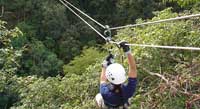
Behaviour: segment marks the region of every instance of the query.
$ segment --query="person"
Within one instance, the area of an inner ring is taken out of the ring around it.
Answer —
[[[120,64],[116,63],[113,62],[113,56],[111,53],[102,64],[102,70],[100,78],[100,93],[97,94],[95,98],[97,105],[100,109],[128,109],[129,104],[130,105],[128,101],[133,95],[136,89],[137,80],[137,76],[136,65],[134,58],[131,53],[130,47],[127,44],[126,46],[127,42],[122,42],[119,44],[121,48],[122,48],[128,59],[129,68],[128,77],[128,82],[129,83],[125,84],[126,79],[126,75],[124,67]]]

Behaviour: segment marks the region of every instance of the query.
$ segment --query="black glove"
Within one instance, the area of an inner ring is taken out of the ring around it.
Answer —
[[[123,41],[124,42],[120,42],[119,44],[121,48],[122,48],[125,53],[126,53],[130,52],[130,48],[129,45],[125,45],[128,44],[127,42]]]
[[[111,54],[109,54],[103,62],[102,65],[102,67],[107,68],[107,66],[108,66],[113,63],[114,63],[114,56]]]
[[[111,54],[110,54],[106,57],[106,61],[108,61],[108,65],[112,64],[114,60],[114,56]]]

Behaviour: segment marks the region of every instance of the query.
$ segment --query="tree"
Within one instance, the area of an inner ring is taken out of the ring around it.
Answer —
[[[87,48],[89,49],[84,49],[83,48],[82,53],[81,55],[76,57],[68,64],[63,66],[64,73],[67,75],[69,74],[73,74],[84,75],[85,71],[87,71],[87,68],[91,65],[95,63],[96,63],[96,61],[103,57],[104,53],[99,52],[97,49],[93,48]]]
[[[19,71],[18,72],[19,75],[25,75],[23,76],[32,75],[36,75],[41,76],[47,78],[45,77],[51,76],[55,76],[59,75],[62,71],[62,69],[63,61],[59,60],[55,54],[51,52],[45,47],[41,41],[33,40],[33,41],[29,46],[28,48],[23,55],[23,57],[21,63],[21,67]]]
[[[20,83],[26,87],[22,87],[20,91],[20,96],[21,100],[15,104],[16,105],[11,108],[46,108],[50,109],[61,108],[65,108],[70,109],[68,108],[77,109],[82,109],[95,108],[95,104],[93,100],[95,95],[98,93],[98,89],[101,64],[99,64],[102,60],[103,53],[101,53],[98,49],[94,48],[89,48],[84,50],[82,55],[78,57],[78,55],[72,63],[75,65],[70,64],[65,66],[65,73],[65,77],[61,78],[60,76],[54,77],[49,77],[45,79],[43,78],[37,78],[36,76],[24,77],[21,81]],[[67,67],[70,69],[66,69]],[[74,71],[71,69],[75,69]]]
[[[180,5],[183,6],[187,6],[193,4],[198,3],[198,0],[162,0],[165,2],[169,1],[170,2],[176,2]]]
[[[95,105],[93,101],[95,95],[98,91],[99,83],[99,77],[101,65],[105,52],[95,48],[96,44],[102,44],[103,39],[99,38],[95,32],[93,31],[65,7],[57,0],[1,0],[0,3],[4,13],[1,19],[8,21],[8,25],[4,22],[0,20],[0,108],[48,108],[53,109],[57,108],[76,109],[94,109]],[[199,78],[200,66],[199,53],[195,51],[171,50],[135,47],[132,50],[137,59],[139,75],[139,83],[136,95],[132,100],[131,108],[200,108],[198,101],[200,99],[199,90]],[[73,4],[101,23],[115,26],[135,23],[141,23],[147,21],[152,21],[185,15],[191,13],[199,13],[199,0],[130,0],[81,0],[77,1],[73,0],[68,0]],[[112,38],[119,40],[120,42],[123,38],[131,43],[147,44],[185,46],[200,46],[199,39],[200,34],[199,27],[200,22],[198,18],[191,18],[193,19],[158,24],[120,30],[116,32],[118,34]],[[101,48],[113,46],[113,52],[119,53],[119,49],[113,45],[106,45]],[[174,8],[156,12],[170,6]],[[105,29],[95,26],[101,33]],[[93,22],[86,19],[90,24],[95,25]],[[15,25],[21,29],[15,28]],[[88,48],[83,47],[88,46]]]
[[[10,30],[5,27],[6,23],[6,22],[0,20],[0,35],[1,33],[0,42],[0,81],[0,107],[6,109],[7,109],[13,105],[18,99],[18,92],[17,90],[19,85],[17,82],[17,78],[15,75],[18,68],[20,67],[19,62],[19,56],[20,58],[23,50],[24,49],[14,49],[14,48],[11,43],[13,41],[10,39],[15,38],[21,36],[22,36],[22,32],[16,27],[16,28]]]
[[[195,76],[199,70],[199,56],[200,56],[198,51],[178,50],[174,50],[153,48],[137,47],[133,47],[133,52],[137,58],[139,79],[140,83],[139,84],[139,88],[135,98],[132,99],[135,101],[140,101],[135,103],[131,108],[137,108],[141,107],[146,108],[184,108],[199,107],[198,103],[195,99],[199,100],[199,89],[197,85],[199,78],[199,76]],[[198,28],[199,20],[198,18],[192,18],[194,19],[180,21],[168,22],[152,25],[143,26],[139,27],[120,30],[117,36],[118,40],[127,40],[131,43],[141,44],[175,46],[187,46],[200,47],[199,38],[200,32]],[[157,13],[157,15],[149,21],[153,21],[163,19],[176,17],[179,14],[175,13],[172,13],[170,8]],[[145,22],[140,19],[139,18],[138,23]],[[181,15],[185,15],[182,12]]]

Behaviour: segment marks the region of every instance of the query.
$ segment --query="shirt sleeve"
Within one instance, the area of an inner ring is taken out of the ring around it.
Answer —
[[[127,83],[124,87],[124,93],[125,91],[124,95],[127,99],[128,98],[132,97],[136,89],[137,82],[137,78],[128,78],[128,85]]]
[[[108,86],[107,88],[107,83],[101,83],[100,86],[100,92],[103,96],[103,94],[107,94],[109,91]]]

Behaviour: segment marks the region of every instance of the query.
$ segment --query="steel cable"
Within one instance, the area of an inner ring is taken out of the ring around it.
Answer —
[[[75,9],[88,18],[100,26],[105,29],[106,27],[97,21],[93,19],[93,18],[89,16],[85,13],[70,3],[66,0],[62,0],[65,2]]]
[[[148,22],[137,24],[132,24],[124,26],[113,27],[109,29],[111,30],[114,30],[126,28],[139,26],[153,24],[159,23],[172,21],[184,19],[195,17],[200,17],[200,14],[193,14],[195,15],[191,15],[179,17],[167,19],[160,20],[156,21]]]

